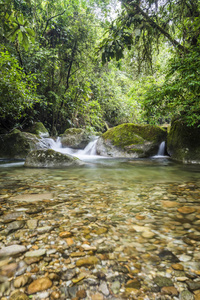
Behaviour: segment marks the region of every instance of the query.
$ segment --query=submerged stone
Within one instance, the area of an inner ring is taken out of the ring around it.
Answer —
[[[39,278],[31,283],[28,287],[28,294],[34,294],[38,292],[43,291],[50,288],[52,285],[52,281],[47,277],[41,277],[43,278]]]
[[[77,158],[70,155],[60,153],[50,149],[46,150],[37,150],[30,152],[25,161],[25,166],[27,167],[46,168],[65,168],[63,167],[82,165],[83,163]]]

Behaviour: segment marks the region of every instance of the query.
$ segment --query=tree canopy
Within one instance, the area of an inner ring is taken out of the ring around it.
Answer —
[[[5,0],[0,2],[0,105],[0,126],[2,130],[8,131],[16,127],[23,128],[35,121],[42,121],[52,134],[57,132],[61,133],[68,127],[86,127],[91,130],[103,131],[106,124],[113,126],[126,122],[149,123],[157,123],[168,122],[174,117],[180,116],[190,125],[199,124],[200,68],[200,4],[198,0],[171,0],[159,1],[153,0],[137,1],[122,0],[120,12],[115,19],[112,13],[117,5],[117,1],[86,0],[50,0]]]

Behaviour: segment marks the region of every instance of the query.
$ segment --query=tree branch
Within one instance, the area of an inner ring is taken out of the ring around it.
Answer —
[[[64,14],[66,11],[65,9],[63,12],[51,17],[46,21],[46,25],[44,30],[42,34],[43,37],[45,33],[49,23],[52,19]]]
[[[135,3],[131,2],[130,5],[132,5],[135,10],[142,15],[149,24],[154,28],[155,28],[171,42],[174,47],[179,49],[182,52],[188,52],[187,48],[186,48],[182,45],[176,40],[164,29],[154,21],[152,20],[150,16],[141,9],[140,6]],[[131,9],[126,5],[124,3],[124,5],[128,11],[129,10]]]

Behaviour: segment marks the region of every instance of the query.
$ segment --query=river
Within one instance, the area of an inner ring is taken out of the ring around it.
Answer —
[[[63,169],[37,169],[25,168],[22,162],[13,163],[2,161],[0,166],[1,206],[1,231],[0,246],[4,250],[11,245],[22,245],[26,247],[26,254],[20,252],[17,258],[11,254],[12,259],[6,261],[7,256],[2,258],[1,274],[5,279],[2,284],[1,295],[7,297],[16,289],[22,286],[22,293],[33,295],[33,299],[71,299],[82,293],[86,296],[79,299],[200,299],[195,297],[200,291],[200,256],[199,252],[200,238],[200,166],[194,165],[184,165],[173,162],[167,157],[161,157],[145,159],[122,159],[101,158],[94,155],[85,159],[85,166]],[[50,287],[39,290],[31,286],[36,280],[40,280],[43,276],[51,281]],[[37,259],[30,264],[30,251],[44,250],[43,254],[34,255]],[[20,285],[14,284],[20,274],[24,279],[27,275],[32,279]],[[15,264],[14,270],[10,273],[8,265]],[[24,270],[19,273],[20,263]],[[57,280],[50,274],[57,274]],[[93,258],[93,262],[89,261],[88,257]]]

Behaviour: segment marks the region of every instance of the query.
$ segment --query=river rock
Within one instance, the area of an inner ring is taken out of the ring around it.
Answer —
[[[69,128],[71,129],[66,129],[64,133],[60,136],[62,145],[65,147],[68,147],[76,149],[84,149],[90,140],[90,135],[85,129],[79,128]]]
[[[46,253],[46,249],[38,249],[40,250],[29,251],[25,253],[25,257],[37,257],[44,256]]]
[[[19,131],[20,130],[15,129],[14,131],[8,134],[0,135],[0,158],[8,158],[23,159],[27,156],[30,151],[38,149],[38,143],[40,142],[40,138],[33,134]]]
[[[97,153],[104,156],[119,157],[132,157],[136,158],[141,157],[147,157],[156,154],[158,150],[160,143],[166,139],[167,134],[165,130],[157,126],[145,125],[137,125],[130,123],[126,123],[128,124],[123,124],[116,127],[110,129],[106,132],[98,139],[97,144]]]
[[[25,221],[23,220],[18,220],[20,221],[15,221],[11,223],[9,223],[6,229],[5,229],[3,233],[6,235],[8,235],[24,227],[25,223]]]
[[[10,245],[12,246],[3,247],[0,251],[0,257],[12,256],[16,255],[21,254],[26,251],[27,251],[26,247],[25,246],[17,245]]]
[[[181,300],[194,300],[194,296],[191,292],[187,290],[182,290],[184,291],[181,291],[179,298]]]
[[[10,298],[8,299],[13,300],[29,300],[29,297],[25,294],[22,292],[18,291],[14,291]]]
[[[50,149],[46,150],[37,150],[30,152],[28,156],[26,157],[25,164],[26,167],[47,168],[62,168],[64,167],[81,165],[84,164],[77,158],[70,155],[60,153]]]
[[[50,288],[52,285],[52,281],[47,277],[41,277],[43,278],[39,278],[31,283],[28,287],[28,294],[34,294],[38,292],[43,291]]]
[[[98,258],[94,256],[91,256],[89,257],[77,260],[76,262],[76,266],[79,267],[83,266],[94,265],[99,263],[99,259]]]
[[[14,287],[16,288],[20,288],[25,286],[26,284],[31,282],[31,280],[30,276],[25,275],[21,275],[23,276],[20,276],[16,278],[15,277],[14,283]]]
[[[173,120],[171,124],[171,128],[167,138],[167,150],[172,159],[183,162],[184,163],[200,163],[200,140],[196,137],[200,136],[200,128],[198,127],[189,127],[180,119],[175,119],[177,120]]]
[[[26,128],[25,132],[26,131],[30,133],[35,134],[41,137],[45,137],[45,138],[49,137],[49,133],[48,130],[47,130],[42,122],[35,122],[32,124],[33,125],[27,128]]]
[[[161,287],[173,286],[173,283],[171,279],[166,277],[161,276],[157,276],[154,278],[154,282],[158,287],[163,288]]]

